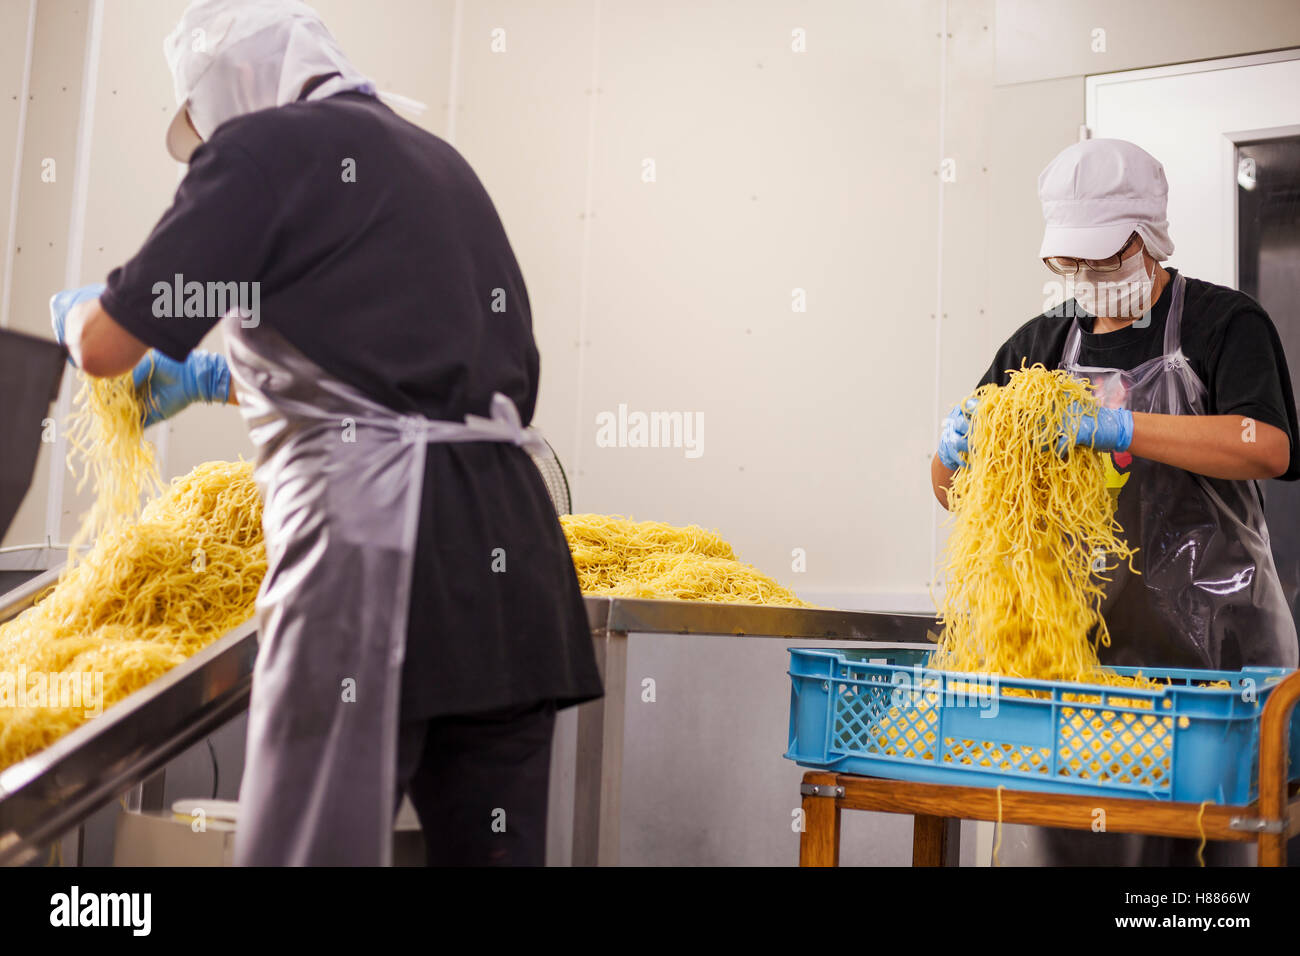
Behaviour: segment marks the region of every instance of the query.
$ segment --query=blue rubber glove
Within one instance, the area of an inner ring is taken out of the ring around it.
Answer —
[[[193,350],[182,363],[151,349],[136,366],[133,372],[133,383],[146,408],[144,423],[146,427],[173,416],[194,402],[225,403],[228,399],[230,384],[230,370],[222,355],[200,350]]]
[[[1073,436],[1068,435],[1072,425],[1070,419],[1081,410],[1079,404],[1074,402],[1071,407],[1071,411],[1061,423],[1056,445],[1057,454],[1064,457],[1071,445],[1087,446],[1101,452],[1123,452],[1128,450],[1132,442],[1134,427],[1134,419],[1131,411],[1124,409],[1099,408],[1095,414],[1084,414],[1078,421],[1077,430]]]
[[[976,399],[970,398],[961,406],[955,407],[944,421],[938,452],[940,460],[949,470],[956,471],[967,464],[961,456],[969,452],[969,438],[970,420],[974,413],[977,405]]]
[[[49,302],[51,317],[51,323],[57,342],[66,348],[66,322],[68,314],[74,306],[82,302],[97,298],[107,289],[104,283],[95,283],[76,289],[65,290],[52,296]],[[76,364],[69,353],[68,362],[76,368]]]

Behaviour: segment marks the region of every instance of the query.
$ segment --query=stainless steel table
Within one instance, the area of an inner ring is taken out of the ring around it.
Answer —
[[[247,709],[257,646],[256,626],[251,622],[235,629],[198,654],[32,757],[0,772],[0,864],[22,862],[119,795],[142,783],[161,801],[161,769],[171,759]],[[596,655],[606,685],[606,696],[578,708],[572,859],[573,865],[612,865],[618,862],[620,796],[624,745],[628,634],[680,634],[781,638],[796,641],[860,641],[892,646],[926,643],[936,624],[932,616],[596,597],[587,597],[586,604]],[[0,622],[21,612],[57,577],[57,568],[0,598]]]
[[[605,698],[579,706],[578,719],[572,865],[617,865],[619,850],[619,822],[626,706],[627,644],[629,634],[682,634],[785,639],[795,641],[857,641],[891,646],[928,645],[937,625],[933,615],[901,614],[598,597],[585,598],[597,658],[605,684]]]

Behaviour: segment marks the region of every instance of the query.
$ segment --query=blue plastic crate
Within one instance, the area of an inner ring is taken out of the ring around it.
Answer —
[[[1290,669],[1257,667],[1228,671],[1142,668],[1143,675],[1171,685],[1149,690],[964,674],[926,669],[929,651],[894,649],[790,649],[792,688],[788,758],[810,768],[907,780],[1081,794],[1097,794],[1225,804],[1246,804],[1256,797],[1260,716],[1269,694]],[[1300,775],[1300,711],[1297,707],[1292,721],[1289,759],[1291,780]],[[1200,686],[1218,680],[1230,681],[1230,689]],[[1115,668],[1119,673],[1134,674],[1137,668]]]

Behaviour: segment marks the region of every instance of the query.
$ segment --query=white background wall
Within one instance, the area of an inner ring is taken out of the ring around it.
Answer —
[[[571,472],[578,509],[716,526],[752,561],[812,597],[873,606],[923,607],[942,528],[928,488],[928,464],[942,412],[972,387],[1001,340],[1043,305],[1035,176],[1083,122],[1083,74],[1300,44],[1300,6],[1286,0],[1164,2],[980,0],[719,0],[648,3],[643,0],[325,0],[317,5],[344,47],[383,86],[428,103],[421,124],[453,140],[476,168],[499,207],[528,281],[544,369],[538,420]],[[0,188],[0,213],[15,226],[8,324],[44,334],[47,299],[69,272],[91,282],[131,255],[168,203],[179,172],[160,145],[173,102],[160,42],[183,6],[181,0],[103,0],[93,84],[84,75],[94,3],[0,0],[0,173],[18,184],[16,208]],[[688,460],[681,449],[597,448],[595,416],[624,405],[704,414],[704,455]],[[165,428],[168,471],[250,452],[237,417],[229,408],[194,408]],[[46,531],[46,455],[7,544],[39,541]],[[77,144],[89,151],[81,256],[68,266]],[[28,12],[37,15],[21,163],[14,167]],[[68,493],[59,534],[66,539],[83,504]],[[41,159],[58,161],[58,181],[40,182]],[[92,122],[78,130],[83,98],[94,92]],[[807,551],[807,572],[791,571],[791,549]],[[806,290],[807,312],[791,311],[793,289]],[[806,53],[791,51],[794,29],[807,31]],[[657,182],[642,182],[643,160],[655,161]],[[505,52],[492,51],[493,29],[505,30]],[[940,178],[942,160],[951,159],[954,181]]]

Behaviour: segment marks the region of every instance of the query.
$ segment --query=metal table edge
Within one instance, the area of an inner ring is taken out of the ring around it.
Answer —
[[[687,634],[816,640],[860,641],[875,643],[926,643],[929,634],[937,635],[939,627],[934,615],[905,612],[876,612],[649,599],[587,596],[585,600],[591,627],[617,632],[647,634]]]
[[[220,637],[209,646],[29,758],[0,771],[0,863],[9,862],[31,845],[53,838],[158,769],[177,754],[246,709],[257,645],[255,620],[251,620]],[[139,741],[135,737],[159,707],[174,707],[177,716],[164,728],[148,728],[154,737]],[[211,673],[222,673],[221,686],[214,691],[209,679]],[[80,759],[90,766],[72,767]]]

